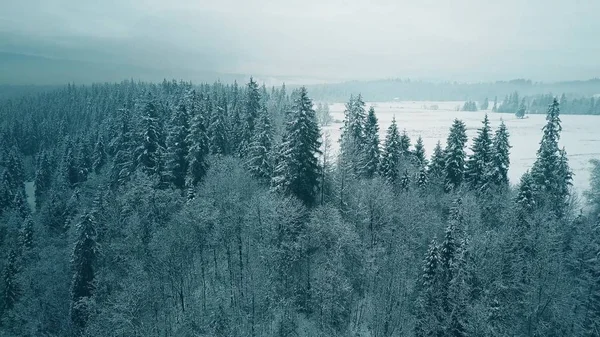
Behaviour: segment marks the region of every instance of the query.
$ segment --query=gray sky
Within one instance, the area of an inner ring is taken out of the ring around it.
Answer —
[[[511,0],[493,1],[471,0],[378,0],[366,1],[320,0],[112,0],[0,0],[0,51],[61,59],[139,67],[158,70],[166,75],[208,71],[223,73],[251,74],[263,79],[291,77],[329,81],[399,77],[432,80],[483,81],[500,79],[523,78],[546,81],[569,79],[586,79],[600,76],[600,0]]]

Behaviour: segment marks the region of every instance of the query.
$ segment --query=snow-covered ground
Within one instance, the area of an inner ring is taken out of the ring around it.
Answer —
[[[439,102],[410,101],[406,102],[367,102],[367,109],[371,104],[375,107],[380,127],[380,136],[383,141],[387,129],[394,115],[400,130],[405,129],[414,144],[418,136],[422,136],[428,157],[430,155],[437,141],[441,141],[443,146],[453,119],[458,118],[465,122],[470,143],[481,123],[485,113],[489,116],[491,127],[496,128],[503,119],[510,133],[511,153],[511,164],[509,174],[510,179],[513,184],[518,183],[520,176],[533,165],[542,134],[542,128],[545,123],[545,115],[529,115],[524,119],[518,119],[512,114],[504,114],[487,111],[470,112],[456,111],[456,107],[462,107],[463,102]],[[565,147],[568,154],[570,165],[575,174],[574,181],[574,188],[580,193],[589,187],[590,167],[589,159],[600,158],[600,116],[574,115],[561,115],[563,129],[560,141],[560,145]],[[330,106],[330,112],[335,122],[323,128],[324,132],[329,132],[335,151],[339,146],[338,141],[342,124],[344,107],[344,103],[336,103]],[[437,104],[437,110],[430,109]]]

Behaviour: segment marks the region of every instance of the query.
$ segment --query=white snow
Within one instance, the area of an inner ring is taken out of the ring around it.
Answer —
[[[524,119],[517,119],[514,114],[495,113],[490,110],[473,112],[456,111],[456,107],[462,107],[464,101],[445,102],[425,101],[402,101],[398,102],[367,102],[366,106],[374,105],[379,123],[380,137],[382,141],[394,115],[400,132],[405,129],[410,137],[413,147],[418,136],[422,136],[428,158],[439,139],[445,147],[445,141],[454,118],[458,118],[465,122],[469,139],[468,148],[480,125],[485,113],[488,113],[491,127],[495,129],[503,119],[510,134],[510,141],[511,146],[509,177],[513,184],[518,183],[521,175],[533,164],[542,134],[542,128],[545,124],[545,114],[529,115]],[[575,174],[574,179],[574,187],[578,194],[589,187],[590,167],[589,160],[593,158],[600,158],[600,116],[582,115],[561,115],[563,130],[561,134],[560,145],[565,147],[568,154],[569,164]],[[330,112],[335,122],[323,128],[323,132],[329,132],[332,140],[332,149],[335,153],[339,147],[339,137],[343,119],[344,103],[330,104]],[[426,109],[433,106],[437,106],[437,110]]]

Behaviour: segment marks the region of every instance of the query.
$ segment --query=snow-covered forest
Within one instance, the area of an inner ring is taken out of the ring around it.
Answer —
[[[321,132],[322,110],[312,103],[310,89],[266,88],[252,79],[246,84],[201,84],[167,81],[158,84],[129,82],[73,86],[0,100],[0,336],[254,336],[599,336],[600,328],[600,160],[593,161],[590,188],[583,199],[571,194],[572,174],[564,148],[559,146],[561,99],[544,97],[547,124],[538,132],[539,148],[535,162],[517,185],[509,183],[511,142],[510,131],[504,124],[492,129],[486,115],[467,152],[466,126],[460,119],[453,120],[447,140],[442,138],[431,154],[426,152],[421,138],[411,139],[394,120],[386,130],[380,130],[376,113],[357,92],[347,99],[340,139],[332,139]],[[332,144],[339,141],[339,153],[333,153]]]

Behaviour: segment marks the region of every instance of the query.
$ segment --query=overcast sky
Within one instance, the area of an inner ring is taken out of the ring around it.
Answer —
[[[370,1],[328,0],[104,0],[2,0],[0,4],[0,51],[61,59],[135,66],[169,71],[213,71],[223,73],[251,74],[260,77],[296,77],[331,81],[398,77],[431,80],[484,81],[500,79],[523,78],[545,81],[569,79],[586,79],[600,76],[600,0],[509,0],[495,1],[473,0],[374,0]]]

